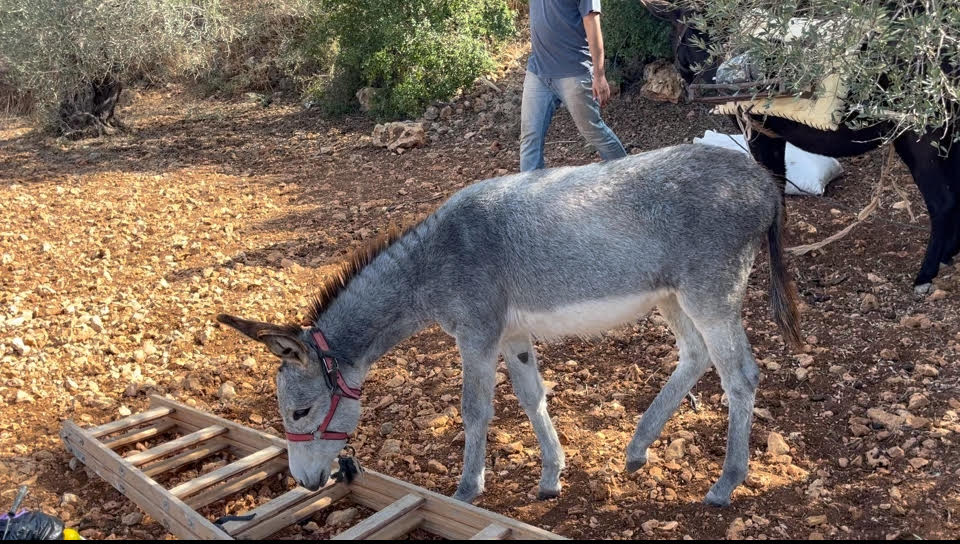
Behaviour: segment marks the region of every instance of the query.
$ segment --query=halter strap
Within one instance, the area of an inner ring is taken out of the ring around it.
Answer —
[[[328,343],[320,330],[314,330],[312,334],[321,354],[321,359],[328,383],[334,390],[326,417],[313,433],[294,433],[286,432],[286,439],[291,442],[306,442],[318,439],[325,440],[345,440],[349,438],[349,434],[344,432],[326,431],[334,415],[342,397],[359,400],[361,393],[361,388],[351,388],[345,381],[339,370],[336,358],[331,354]]]

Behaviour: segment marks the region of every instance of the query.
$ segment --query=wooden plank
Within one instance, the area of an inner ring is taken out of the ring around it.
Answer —
[[[134,444],[153,437],[158,436],[176,427],[176,423],[171,421],[161,421],[143,429],[136,429],[128,433],[102,443],[107,447],[114,450],[130,444]]]
[[[312,499],[303,502],[292,508],[281,511],[276,515],[245,531],[236,534],[236,539],[246,539],[257,540],[267,538],[283,528],[308,518],[349,494],[349,488],[340,484],[329,487]]]
[[[419,527],[428,532],[449,540],[467,540],[480,530],[472,526],[463,524],[460,520],[447,518],[425,511],[422,505],[417,511],[424,517]],[[352,488],[349,500],[366,507],[375,510],[382,509],[396,500],[391,497],[367,488]]]
[[[226,428],[220,426],[212,425],[198,431],[188,434],[176,439],[162,444],[126,458],[127,461],[135,466],[140,466],[165,456],[198,444],[227,432]]]
[[[511,539],[565,539],[560,536],[550,532],[475,506],[461,502],[371,470],[367,471],[351,485],[351,491],[358,496],[365,490],[392,497],[396,500],[405,494],[413,492],[422,495],[427,501],[420,507],[424,512],[424,529],[434,516],[444,522],[454,520],[461,526],[471,527],[473,531],[457,538],[468,539],[491,523],[497,523],[511,529]]]
[[[150,478],[166,472],[175,470],[189,464],[206,458],[229,447],[225,441],[211,441],[206,443],[200,448],[190,450],[140,469]]]
[[[402,516],[387,526],[367,537],[368,540],[394,540],[399,539],[407,535],[416,528],[420,527],[424,519],[424,515],[416,509]]]
[[[205,412],[192,408],[162,397],[154,395],[150,397],[151,406],[164,407],[174,409],[169,418],[192,430],[197,430],[212,425],[218,425],[228,429],[228,438],[254,451],[258,451],[269,446],[274,446],[285,449],[286,441],[282,438],[270,435]]]
[[[285,450],[274,446],[270,446],[236,461],[192,480],[176,486],[168,491],[175,497],[183,498],[201,491],[243,471],[257,467],[274,459],[283,454]]]
[[[287,469],[287,462],[284,458],[263,465],[259,470],[251,471],[242,477],[198,494],[185,500],[187,505],[197,510],[214,503],[238,492],[242,491],[275,475]]]
[[[166,416],[174,411],[174,408],[169,406],[159,406],[137,414],[134,414],[125,418],[87,429],[87,432],[93,437],[100,438],[106,435],[128,429],[135,426],[153,421]]]
[[[508,528],[498,524],[492,523],[469,539],[472,540],[506,540],[510,532]]]
[[[259,506],[243,515],[254,515],[253,519],[246,521],[231,521],[223,524],[223,529],[230,534],[234,535],[250,529],[254,526],[298,504],[324,493],[337,484],[331,480],[326,487],[314,491],[310,491],[302,487],[297,487]]]
[[[65,421],[60,434],[68,449],[82,462],[97,471],[99,475],[132,500],[141,508],[179,537],[193,539],[230,539],[228,535],[198,513],[186,506],[182,501],[171,495],[161,486],[71,421]]]
[[[425,502],[424,498],[415,494],[408,494],[375,513],[361,522],[333,538],[337,540],[364,540],[374,533],[379,531],[406,514],[416,509]]]

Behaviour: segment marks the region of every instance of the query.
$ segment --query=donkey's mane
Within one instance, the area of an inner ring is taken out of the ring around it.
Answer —
[[[378,256],[385,251],[408,232],[420,223],[416,222],[405,227],[391,226],[383,233],[351,251],[336,271],[325,279],[308,310],[303,325],[308,326],[314,324],[324,310],[350,283],[360,272]]]

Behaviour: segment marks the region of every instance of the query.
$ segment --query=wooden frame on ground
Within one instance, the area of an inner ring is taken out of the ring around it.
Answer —
[[[400,538],[417,527],[448,539],[563,539],[558,535],[369,470],[350,485],[332,482],[317,491],[295,488],[250,511],[251,519],[226,522],[218,526],[196,511],[287,470],[286,442],[282,439],[157,396],[151,396],[151,406],[147,411],[96,427],[83,429],[70,421],[64,422],[60,437],[70,452],[178,537],[188,539],[264,539],[286,527],[309,517],[344,497],[377,512],[334,538],[348,540]],[[201,460],[225,449],[237,454],[238,460],[168,490],[159,484],[152,477]],[[126,457],[116,454],[115,449],[171,431],[179,431],[183,436]]]

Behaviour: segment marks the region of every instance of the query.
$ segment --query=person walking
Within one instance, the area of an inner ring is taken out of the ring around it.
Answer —
[[[619,139],[600,117],[600,110],[610,99],[610,89],[604,72],[604,51],[600,22],[601,0],[529,0],[532,49],[524,81],[521,113],[520,171],[529,171],[544,167],[544,142],[556,107],[562,103],[570,113],[580,133],[599,153],[605,161],[625,156],[626,152]]]

